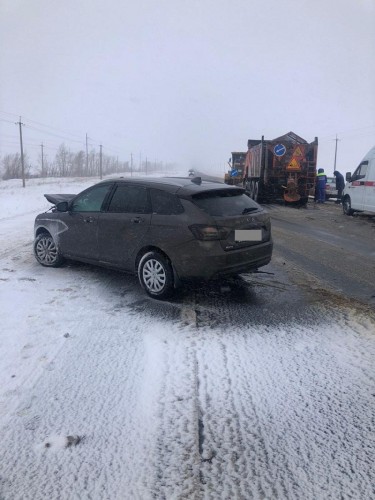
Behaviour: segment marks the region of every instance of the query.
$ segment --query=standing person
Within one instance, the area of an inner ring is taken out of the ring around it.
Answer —
[[[317,202],[320,203],[325,203],[326,190],[326,186],[327,178],[323,168],[318,168],[318,173],[316,178],[317,198]]]
[[[341,204],[342,197],[342,193],[345,186],[345,182],[344,178],[342,174],[336,170],[333,173],[336,178],[336,188],[338,192],[336,204]]]

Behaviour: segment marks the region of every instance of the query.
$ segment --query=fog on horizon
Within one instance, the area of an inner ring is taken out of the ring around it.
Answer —
[[[247,151],[247,139],[273,139],[291,131],[310,142],[319,137],[318,165],[333,173],[336,134],[338,135],[337,168],[343,172],[354,169],[366,153],[375,143],[375,56],[375,0],[340,0],[308,2],[264,0],[203,1],[141,0],[135,4],[117,0],[76,2],[69,0],[59,3],[42,0],[3,0],[0,9],[0,69],[3,77],[0,86],[0,155],[19,152],[19,130],[15,124],[22,116],[24,147],[31,161],[36,165],[42,142],[46,156],[51,162],[62,142],[72,151],[84,150],[86,133],[89,148],[98,152],[100,143],[105,153],[128,162],[132,154],[135,164],[146,160],[176,165],[182,170],[193,168],[221,175],[228,168],[227,161],[232,151]]]

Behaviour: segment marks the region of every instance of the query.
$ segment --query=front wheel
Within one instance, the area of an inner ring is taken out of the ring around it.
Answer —
[[[349,196],[345,196],[342,206],[343,206],[343,213],[346,215],[353,215],[354,211],[351,207],[351,201]]]
[[[172,267],[167,259],[160,253],[153,251],[145,254],[138,263],[138,277],[141,285],[149,296],[158,299],[166,299],[172,292],[174,283]]]
[[[34,253],[37,260],[41,265],[48,267],[58,267],[62,265],[64,261],[64,259],[61,255],[57,246],[52,236],[48,233],[40,233],[36,238],[34,242]]]

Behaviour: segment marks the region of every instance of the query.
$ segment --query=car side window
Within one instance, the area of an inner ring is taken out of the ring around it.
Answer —
[[[149,206],[147,189],[141,186],[129,185],[118,185],[109,205],[108,212],[117,213],[150,213]]]
[[[74,200],[70,210],[73,212],[100,212],[102,205],[111,185],[107,184],[106,185],[96,186],[92,188],[77,196]]]
[[[156,214],[165,215],[175,215],[180,214],[184,212],[183,206],[177,196],[162,190],[156,189],[150,189],[151,202],[152,206],[152,212]]]

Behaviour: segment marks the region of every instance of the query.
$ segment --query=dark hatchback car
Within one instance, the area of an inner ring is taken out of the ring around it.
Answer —
[[[34,251],[37,261],[44,266],[57,267],[67,258],[136,273],[143,288],[153,298],[166,298],[183,280],[198,278],[209,279],[221,276],[253,271],[270,262],[272,253],[270,218],[264,209],[246,195],[244,189],[219,183],[207,182],[198,178],[121,178],[102,181],[77,195],[68,194],[44,195],[53,204],[52,211],[36,216]]]

